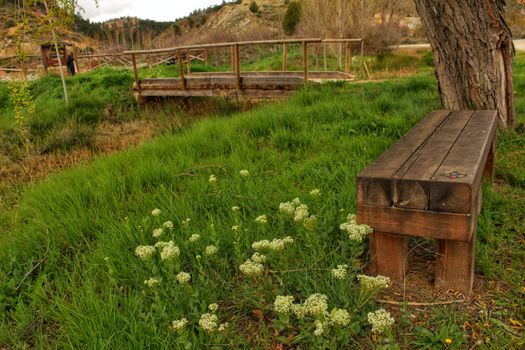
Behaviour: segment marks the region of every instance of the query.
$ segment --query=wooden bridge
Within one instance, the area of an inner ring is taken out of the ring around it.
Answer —
[[[236,42],[184,46],[164,49],[148,50],[125,51],[122,55],[130,55],[134,73],[133,93],[136,99],[140,102],[146,97],[176,96],[180,97],[197,96],[239,96],[263,98],[272,98],[285,96],[307,83],[319,83],[325,81],[337,81],[353,80],[355,76],[350,73],[351,52],[350,47],[351,42],[360,44],[360,56],[362,62],[363,54],[363,39],[326,39],[314,38],[308,39],[274,40]],[[257,45],[282,45],[282,69],[278,71],[241,71],[240,58],[241,48]],[[175,78],[139,78],[139,66],[144,56],[167,54],[171,60],[175,59],[179,69],[179,76]],[[198,58],[207,64],[209,51],[217,49],[229,49],[231,70],[226,72],[191,72],[191,60]],[[326,71],[326,43],[345,45],[345,71]],[[316,44],[323,44],[324,71],[309,71],[308,47]],[[288,48],[289,44],[300,44],[302,49],[302,71],[288,71]]]

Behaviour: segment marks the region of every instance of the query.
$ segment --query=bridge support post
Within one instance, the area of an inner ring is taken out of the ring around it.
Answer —
[[[283,46],[283,67],[282,69],[284,72],[287,71],[287,43],[284,43]]]
[[[305,41],[303,41],[303,64],[304,73],[303,77],[304,81],[304,85],[308,83],[308,59],[307,42]]]
[[[180,78],[181,82],[181,86],[183,90],[186,90],[186,82],[184,77],[184,73],[182,55],[182,50],[180,49],[178,49],[178,61]]]

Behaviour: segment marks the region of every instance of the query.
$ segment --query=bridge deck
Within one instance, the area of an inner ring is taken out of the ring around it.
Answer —
[[[266,98],[284,97],[305,84],[303,72],[241,72],[239,86],[235,72],[196,72],[184,77],[184,86],[180,78],[151,78],[143,79],[133,85],[134,96],[138,99],[145,97],[177,96],[181,97],[194,96],[240,96]],[[327,81],[336,81],[353,80],[354,75],[336,71],[327,71],[317,72],[308,72],[308,81],[316,83]]]

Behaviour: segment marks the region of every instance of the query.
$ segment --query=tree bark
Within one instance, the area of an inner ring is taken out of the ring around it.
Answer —
[[[504,128],[514,125],[515,121],[512,76],[512,62],[514,51],[511,32],[503,17],[505,0],[464,0],[458,1],[436,0],[415,0],[417,10],[427,31],[427,36],[432,48],[441,101],[446,109],[496,109],[499,113],[500,125]]]

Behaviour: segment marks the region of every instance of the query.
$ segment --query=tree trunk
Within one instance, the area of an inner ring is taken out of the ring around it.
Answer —
[[[504,129],[515,124],[512,76],[512,61],[514,53],[511,32],[503,17],[505,0],[465,0],[457,1],[435,0],[415,0],[417,10],[427,31],[427,35],[432,48],[441,100],[445,108],[454,110],[465,109],[495,109],[499,111],[500,124]]]

